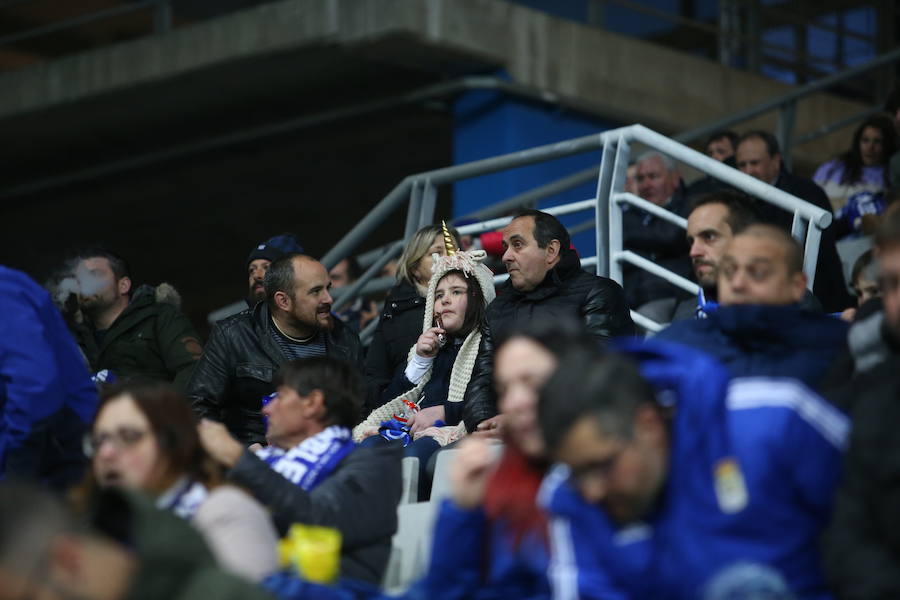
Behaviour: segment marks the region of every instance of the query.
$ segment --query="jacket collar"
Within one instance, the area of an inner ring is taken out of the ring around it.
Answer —
[[[261,347],[269,358],[276,364],[282,364],[286,358],[272,338],[269,328],[269,324],[271,319],[270,312],[266,301],[259,301],[253,309],[253,318],[257,331],[257,337]]]
[[[717,328],[730,337],[739,338],[744,345],[755,348],[765,348],[775,346],[785,349],[821,348],[832,342],[839,344],[846,338],[847,324],[836,318],[803,310],[798,304],[785,306],[749,305],[720,306],[709,318]]]
[[[134,317],[136,312],[155,303],[156,302],[152,287],[144,285],[136,290],[129,303],[122,312],[109,327],[98,350],[101,352],[111,345],[111,343],[122,335],[130,327],[146,318],[149,318],[150,313]]]

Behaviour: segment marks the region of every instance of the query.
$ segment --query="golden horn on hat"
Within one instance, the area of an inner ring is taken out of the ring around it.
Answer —
[[[442,226],[444,242],[447,256],[451,256],[455,254],[458,250],[455,242],[446,225],[445,221],[442,220]]]

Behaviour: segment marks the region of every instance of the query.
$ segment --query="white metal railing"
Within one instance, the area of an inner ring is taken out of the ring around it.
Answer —
[[[604,162],[601,166],[598,178],[598,202],[605,205],[608,223],[598,223],[598,253],[602,253],[602,248],[608,248],[605,263],[598,264],[598,274],[606,275],[623,284],[623,263],[631,264],[694,294],[699,291],[698,285],[624,248],[624,235],[622,223],[623,204],[630,204],[686,229],[686,219],[624,191],[625,174],[630,157],[632,143],[637,142],[694,168],[761,200],[793,213],[792,234],[804,248],[804,268],[810,289],[814,283],[821,233],[832,221],[831,213],[739,171],[641,125],[634,125],[614,131],[606,138],[603,151]],[[656,332],[664,326],[631,310],[633,319],[646,328]],[[605,212],[598,209],[598,215]]]

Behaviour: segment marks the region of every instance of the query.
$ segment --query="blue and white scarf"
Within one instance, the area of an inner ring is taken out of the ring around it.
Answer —
[[[162,495],[157,498],[156,504],[157,508],[173,512],[177,516],[186,520],[192,519],[196,512],[209,496],[209,490],[202,484],[183,476],[179,481]]]
[[[355,448],[350,429],[335,425],[327,428],[321,432],[303,441],[287,451],[273,446],[266,447],[256,452],[257,456],[271,466],[271,468],[296,485],[307,491],[312,490],[337,468],[339,463]]]

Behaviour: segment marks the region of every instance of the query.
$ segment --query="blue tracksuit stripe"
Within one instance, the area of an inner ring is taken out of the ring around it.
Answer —
[[[835,407],[813,392],[799,381],[780,378],[756,377],[747,377],[733,380],[729,387],[727,405],[729,410],[781,407],[790,410],[838,449],[844,450],[850,426],[849,419]]]

